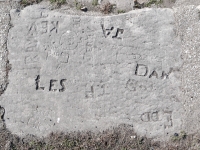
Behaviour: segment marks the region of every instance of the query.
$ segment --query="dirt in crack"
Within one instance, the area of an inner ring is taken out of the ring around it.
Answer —
[[[0,149],[13,150],[31,150],[35,149],[40,150],[83,150],[81,149],[88,150],[110,150],[114,149],[119,150],[133,150],[131,149],[140,150],[138,149],[145,150],[150,150],[148,149],[156,150],[160,149],[165,150],[179,150],[198,149],[200,145],[199,144],[200,137],[195,135],[188,135],[184,132],[178,133],[174,133],[171,138],[168,142],[164,142],[156,141],[152,139],[148,139],[148,138],[144,136],[142,137],[137,135],[131,126],[127,125],[120,125],[120,126],[97,133],[89,132],[79,132],[61,133],[63,132],[57,133],[52,133],[48,136],[44,138],[38,138],[32,135],[28,135],[25,137],[21,138],[16,135],[11,133],[6,127],[0,129]]]

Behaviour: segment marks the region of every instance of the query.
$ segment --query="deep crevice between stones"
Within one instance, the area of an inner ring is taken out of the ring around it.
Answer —
[[[8,37],[9,31],[11,27],[10,23],[11,21],[10,12],[8,12],[12,9],[12,5],[10,1],[6,2],[4,2],[5,8],[7,4],[10,8],[9,10],[6,10],[5,15],[8,15],[8,19],[9,18],[7,23],[5,23],[8,27],[8,29],[5,29],[5,34],[4,32],[6,40],[4,44],[2,45],[3,53],[2,51],[4,60],[1,60],[5,62],[5,67],[4,69],[6,70],[2,70],[5,72],[4,80],[3,82],[5,83],[1,83],[0,94],[0,96],[5,92],[9,83],[8,78],[9,72],[11,68],[11,64],[9,63],[8,56]]]

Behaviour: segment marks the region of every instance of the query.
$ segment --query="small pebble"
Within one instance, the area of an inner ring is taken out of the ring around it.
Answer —
[[[175,135],[176,137],[180,135],[178,133],[174,133],[174,137]]]

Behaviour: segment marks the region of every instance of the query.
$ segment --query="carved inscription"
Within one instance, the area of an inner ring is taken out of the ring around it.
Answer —
[[[41,32],[42,34],[47,33],[48,29],[47,31],[48,25],[48,21],[42,21],[41,24]]]
[[[149,112],[143,113],[141,116],[141,120],[145,122],[147,122],[154,121],[154,122],[159,120],[159,118],[158,111],[154,111],[156,112],[151,112],[153,113]]]
[[[153,77],[153,76],[157,78],[158,78],[158,73],[154,70],[149,76],[149,78]]]
[[[141,64],[137,64],[136,68],[135,75],[142,76],[147,76],[148,71],[148,67],[145,65]]]
[[[86,85],[85,96],[85,98],[91,98],[103,96],[105,94],[106,94],[105,88],[106,90],[106,85],[104,84],[97,84],[99,85],[95,85],[89,86],[91,85]]]
[[[172,117],[172,111],[164,111],[164,128],[169,128],[173,126]]]
[[[139,91],[137,90],[142,91],[148,91],[148,92],[152,91],[153,87],[153,84],[150,82],[148,82],[148,84],[144,81],[145,82],[140,81],[140,82],[133,79],[129,79],[126,84],[126,88],[130,91],[134,92],[135,91]]]
[[[129,79],[126,85],[127,88],[131,91],[136,91],[137,81],[133,79]]]
[[[37,26],[35,22],[31,24],[28,28],[28,35],[31,35],[32,36],[36,34],[37,32]]]
[[[41,12],[41,18],[45,18],[49,16],[47,12]]]
[[[5,108],[4,110],[4,108],[0,106],[0,121],[4,121]]]
[[[92,34],[88,34],[87,36],[86,49],[87,52],[92,51],[95,38],[96,37]]]
[[[50,80],[49,92],[50,91],[56,91],[58,89],[53,89],[54,83],[58,81],[56,80],[52,80],[54,79]]]
[[[59,31],[59,21],[40,21],[42,22],[35,24],[37,23],[33,23],[29,26],[28,31],[28,35],[35,35],[37,33],[43,34],[48,33],[53,33],[51,32],[58,33]]]
[[[88,98],[93,98],[94,96],[94,89],[92,85],[89,90],[85,92],[85,97]]]
[[[60,91],[58,92],[64,92],[66,88],[64,84],[64,82],[67,80],[65,79],[61,79],[60,82],[60,84],[62,88],[58,90]]]
[[[57,59],[58,59],[59,62],[64,63],[68,63],[69,58],[69,54],[66,52],[57,52],[53,50],[52,49],[49,53],[48,51],[47,59],[49,56],[54,57]]]
[[[111,29],[105,29],[103,23],[101,26],[103,31],[104,37],[106,38],[110,35],[111,31],[115,28],[113,27],[109,28]]]
[[[76,27],[80,27],[81,18],[79,17],[72,17],[73,26]]]
[[[153,122],[162,121],[165,129],[168,128],[172,127],[173,126],[172,117],[172,111],[155,111],[151,112],[146,112],[141,115],[141,117],[140,117],[143,122]]]
[[[38,61],[40,60],[38,55],[35,55],[31,56],[26,56],[25,59],[25,63],[27,64],[40,62]]]
[[[40,75],[37,75],[37,78],[35,80],[36,86],[36,90],[44,90],[44,87],[40,87],[39,83],[40,85]]]
[[[77,36],[75,32],[71,31],[67,31],[61,36],[60,40],[60,44],[61,44],[63,49],[66,50],[72,50],[76,48],[78,44],[76,38]]]
[[[28,52],[32,52],[36,51],[38,41],[33,38],[32,39],[31,37],[27,39],[25,47],[25,51]]]
[[[58,21],[52,21],[50,22],[48,28],[49,26],[48,30],[49,28],[49,33],[52,32],[58,33],[58,29],[59,23]]]
[[[111,33],[115,32],[114,31],[114,27],[109,28],[105,28],[103,24],[101,24],[101,29],[102,27],[103,34],[105,38],[109,37],[111,34]],[[122,39],[120,35],[122,35],[124,33],[124,29],[117,28],[115,33],[113,34],[115,35],[111,37],[113,38]]]
[[[147,65],[141,64],[137,64],[136,67],[135,71],[135,75],[140,76],[148,76],[148,78],[152,78],[163,79],[169,79],[169,75],[172,73],[173,69],[174,68],[170,68],[170,70],[167,74],[165,71],[162,71],[162,74],[159,78],[158,72],[155,70],[154,70],[150,72]]]
[[[165,79],[164,78],[168,79],[169,77],[169,76],[173,70],[173,68],[170,68],[170,70],[167,74],[165,71],[162,71],[162,74],[161,79]]]
[[[55,84],[58,84],[58,80],[52,79],[51,79],[49,83],[49,91],[51,91],[56,92],[54,91],[64,92],[66,89],[66,87],[64,83],[66,80],[67,79],[62,79],[60,80],[60,84],[61,88],[60,89],[56,89],[54,88]],[[36,86],[36,90],[45,90],[45,87],[40,87],[40,75],[37,75],[37,78],[35,80]]]
[[[117,31],[115,36],[112,36],[112,38],[122,39],[121,38],[119,35],[124,33],[124,29],[121,29],[117,28]]]

